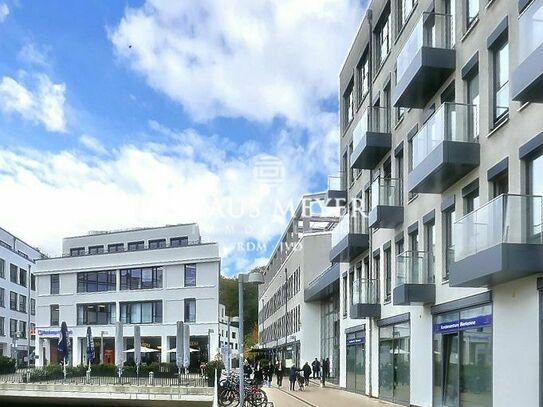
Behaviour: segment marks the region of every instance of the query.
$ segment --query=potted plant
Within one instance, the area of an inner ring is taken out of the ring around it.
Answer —
[[[215,372],[219,378],[220,378],[222,371],[225,367],[223,361],[219,359],[215,359],[208,363],[207,362],[206,372],[208,380],[208,386],[210,387],[214,387],[215,383]]]

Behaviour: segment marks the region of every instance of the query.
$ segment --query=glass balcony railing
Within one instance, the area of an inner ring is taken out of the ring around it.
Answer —
[[[328,190],[339,191],[347,190],[346,189],[346,180],[343,172],[342,171],[339,175],[335,176],[328,176]]]
[[[411,168],[416,168],[442,141],[475,142],[478,135],[478,121],[477,106],[473,105],[453,103],[444,103],[425,124],[417,134],[412,139],[412,164]]]
[[[367,218],[367,214],[365,213],[356,212],[354,215],[344,215],[332,231],[332,235],[331,239],[332,243],[332,247],[338,244],[342,240],[350,233],[357,234],[368,234]]]
[[[396,286],[399,286],[405,284],[429,284],[429,278],[428,271],[431,266],[429,262],[431,258],[427,252],[419,251],[406,251],[397,255]]]
[[[353,144],[355,148],[363,139],[367,132],[384,133],[390,133],[390,111],[387,107],[373,106],[366,109],[353,131]]]
[[[465,258],[502,243],[521,244],[543,244],[542,222],[543,218],[543,197],[539,196],[519,195],[508,194],[499,196],[455,222],[453,231],[454,261],[457,262]]]
[[[373,181],[371,185],[371,208],[372,210],[379,206],[401,206],[401,179],[393,178],[383,178],[379,177]]]
[[[543,0],[535,0],[519,18],[519,62],[521,63],[533,53],[537,48],[543,44]]]
[[[419,51],[422,47],[426,47],[448,49],[452,48],[453,41],[452,16],[447,14],[430,13],[424,12],[417,24],[398,56],[397,63],[397,82],[401,81],[403,76]]]
[[[352,282],[352,305],[361,304],[379,304],[379,279],[359,279]]]

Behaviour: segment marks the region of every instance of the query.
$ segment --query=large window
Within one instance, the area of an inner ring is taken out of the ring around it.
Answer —
[[[5,278],[5,260],[0,258],[0,278]]]
[[[128,251],[144,250],[144,243],[143,241],[139,241],[137,242],[129,242],[128,245]]]
[[[36,281],[34,273],[33,275],[32,273],[30,277],[31,281],[31,290],[34,291],[36,290]]]
[[[19,294],[19,312],[27,313],[27,298],[25,295]]]
[[[21,268],[19,270],[19,284],[24,287],[27,287],[27,271]]]
[[[19,332],[20,338],[24,338],[23,339],[27,338],[27,323],[24,321],[19,321]]]
[[[109,271],[91,272],[77,273],[77,292],[91,292],[112,291],[116,290],[116,273],[113,269]]]
[[[357,67],[358,87],[357,98],[358,96],[358,105],[360,106],[369,89],[370,78],[369,77],[369,65],[368,50],[363,55]]]
[[[85,255],[85,248],[83,247],[80,247],[76,248],[71,248],[70,251],[70,256],[81,256]]]
[[[456,219],[456,213],[454,207],[444,212],[444,228],[445,250],[445,255],[444,280],[448,280],[450,267],[454,260],[454,241],[453,226]]]
[[[5,307],[5,289],[0,287],[0,307]]]
[[[188,298],[184,300],[184,322],[196,322],[196,300],[194,299],[188,299]]]
[[[121,322],[131,324],[162,323],[162,301],[154,301],[152,302],[138,302],[122,303],[120,304]]]
[[[31,315],[35,315],[36,313],[36,300],[32,298],[31,299]]]
[[[5,317],[0,317],[0,336],[5,336]]]
[[[400,404],[408,404],[410,399],[410,326],[408,321],[404,323],[381,327],[379,330],[379,396],[380,398]]]
[[[17,320],[15,319],[10,319],[10,337],[12,338],[16,337],[17,333]]]
[[[16,265],[12,264],[10,264],[10,281],[13,283],[17,284],[18,282],[18,268]]]
[[[57,304],[52,304],[54,305],[50,305],[50,325],[53,326],[58,326],[59,324],[59,305]]]
[[[509,49],[508,42],[504,41],[499,45],[495,47],[493,51],[494,69],[494,98],[493,102],[494,108],[494,122],[495,124],[507,115],[509,110]]]
[[[435,282],[435,246],[436,242],[435,229],[435,224],[433,220],[425,225],[425,250],[427,254],[427,260],[428,282],[432,283]]]
[[[96,254],[100,254],[104,253],[104,246],[102,245],[98,245],[100,246],[90,246],[88,249],[89,254],[92,255]]]
[[[132,290],[145,289],[162,288],[162,284],[163,267],[147,267],[143,268],[125,269],[120,271],[121,285],[121,290]]]
[[[343,97],[343,104],[345,124],[345,128],[350,124],[354,117],[354,107],[353,86],[353,82],[351,81],[347,88]]]
[[[398,32],[401,31],[404,26],[405,25],[417,3],[417,0],[398,0]]]
[[[118,243],[116,244],[109,244],[108,247],[108,251],[109,253],[122,252],[124,251],[124,244],[122,243]]]
[[[479,12],[479,0],[465,0],[466,10],[466,30],[468,29],[477,21]]]
[[[10,309],[16,311],[17,311],[17,293],[12,291],[10,291]]]
[[[101,304],[77,304],[77,325],[104,325],[116,323],[116,317],[115,313],[116,307],[115,303],[105,303]]]
[[[149,249],[165,248],[166,246],[166,240],[164,239],[158,239],[156,240],[150,240],[148,244],[149,244]]]
[[[390,15],[389,11],[385,11],[386,15],[380,20],[375,31],[376,42],[375,49],[375,67],[377,71],[384,62],[390,52],[391,48],[390,27]]]
[[[187,246],[188,244],[188,237],[186,236],[182,237],[178,237],[172,238],[170,240],[170,246],[172,247],[176,247]]]
[[[467,214],[473,211],[479,207],[480,205],[480,199],[479,190],[477,187],[477,189],[471,192],[464,197],[465,209],[465,214]]]
[[[531,195],[543,196],[543,179],[540,174],[543,174],[543,155],[540,155],[527,162],[527,171],[528,175],[527,180],[528,183],[527,188],[527,193]],[[543,219],[541,219],[541,209],[533,205],[532,212],[532,219],[530,223],[534,225],[532,235],[537,236],[543,234]]]
[[[384,251],[384,256],[385,290],[385,301],[390,301],[391,299],[392,273],[391,265],[392,261],[391,254],[391,249],[389,248]]]
[[[192,286],[196,286],[196,264],[187,264],[185,265],[184,266],[184,285],[185,287]]]
[[[51,274],[50,277],[50,294],[59,294],[60,283],[59,278],[59,274]]]

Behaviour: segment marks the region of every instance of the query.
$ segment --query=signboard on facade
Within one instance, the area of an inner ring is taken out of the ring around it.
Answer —
[[[434,333],[442,333],[440,334],[450,333],[462,330],[474,329],[492,325],[492,315],[482,315],[474,317],[462,319],[454,321],[448,321],[436,324],[434,324]]]
[[[60,329],[37,329],[38,335],[43,338],[44,337],[51,338],[49,337],[58,338],[60,335]],[[68,330],[69,335],[71,336],[73,335],[73,331],[72,330]]]
[[[356,338],[346,339],[346,345],[349,346],[360,345],[365,343],[365,337],[360,337]]]

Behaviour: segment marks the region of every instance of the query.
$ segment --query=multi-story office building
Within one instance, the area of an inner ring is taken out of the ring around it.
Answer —
[[[406,405],[425,406],[542,406],[543,235],[542,231],[543,157],[543,89],[543,0],[372,0],[360,26],[340,74],[341,174],[333,178],[328,190],[329,204],[343,208],[344,216],[337,225],[330,255],[331,262],[340,263],[341,326],[340,384],[349,390]]]
[[[190,326],[191,344],[191,366],[197,366],[200,361],[208,360],[209,344],[212,352],[218,352],[219,312],[218,296],[220,261],[218,243],[202,243],[197,223],[170,226],[107,232],[92,232],[86,236],[64,238],[62,257],[45,259],[37,262],[35,274],[37,279],[38,299],[36,324],[41,364],[58,363],[57,346],[61,322],[66,321],[71,337],[71,363],[76,365],[86,360],[86,330],[90,326],[95,340],[96,364],[103,358],[103,363],[115,363],[115,321],[121,321],[124,326],[123,350],[133,349],[134,325],[141,326],[142,345],[155,350],[144,357],[150,360],[166,362],[175,361],[176,321],[183,321]],[[133,357],[128,351],[126,358]]]
[[[228,354],[228,344],[230,344],[231,357],[234,361],[238,358],[239,354],[238,350],[239,344],[238,345],[239,333],[239,326],[238,322],[232,322],[232,316],[226,315],[226,308],[224,304],[219,304],[219,347],[221,348],[221,352],[224,358],[226,358]],[[228,332],[230,328],[230,337]],[[230,323],[228,322],[230,317]]]
[[[30,354],[34,349],[34,336],[33,332],[35,320],[36,302],[36,287],[33,269],[35,260],[44,257],[39,251],[0,227],[0,355],[17,358],[19,364],[23,363],[28,353],[28,337],[30,333]]]
[[[330,358],[332,365],[333,377],[337,379],[339,372],[339,322],[337,318],[339,307],[339,266],[332,267],[328,256],[331,245],[331,231],[338,218],[325,216],[325,193],[304,196],[292,216],[265,269],[265,283],[259,287],[259,348],[268,350],[271,358],[283,358],[287,367],[294,363],[298,365],[311,361],[315,358]]]

